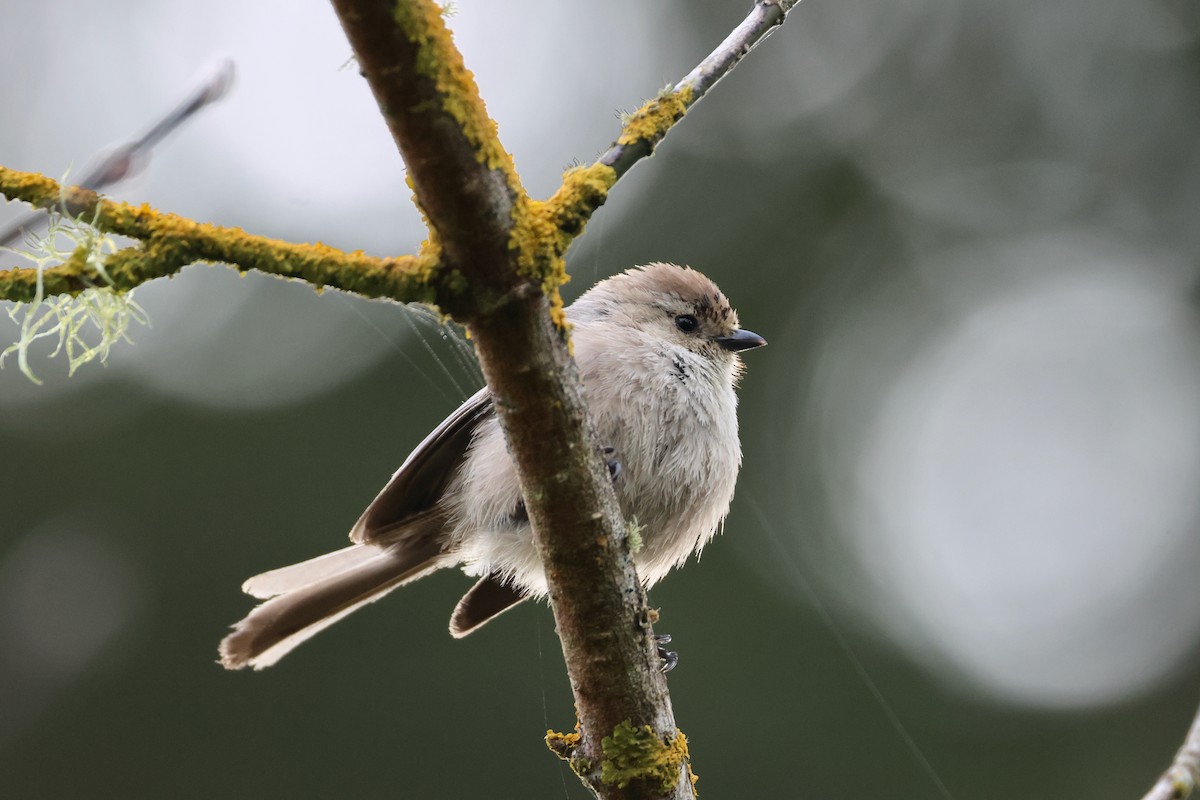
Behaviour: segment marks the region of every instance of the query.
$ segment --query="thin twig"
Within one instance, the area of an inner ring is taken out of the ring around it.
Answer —
[[[206,106],[223,98],[229,91],[235,75],[234,63],[228,59],[222,59],[209,69],[200,84],[188,94],[186,98],[157,120],[142,134],[105,155],[75,183],[78,187],[98,191],[124,180],[140,171],[150,159],[152,149],[168,135]],[[25,214],[0,231],[0,247],[9,246],[46,220],[45,211],[33,211]]]
[[[614,168],[619,179],[638,161],[649,155],[674,124],[719,81],[724,77],[758,44],[784,22],[788,14],[801,0],[759,0],[749,14],[719,46],[694,69],[674,86],[671,91],[644,106],[625,127],[621,137],[597,162]],[[667,102],[679,103],[677,116],[668,109],[668,116],[661,125],[630,135],[641,114],[658,111]]]
[[[1198,710],[1182,746],[1177,753],[1173,762],[1142,800],[1186,800],[1200,782],[1200,710]]]

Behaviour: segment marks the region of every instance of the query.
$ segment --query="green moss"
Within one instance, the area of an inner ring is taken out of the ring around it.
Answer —
[[[678,783],[682,767],[689,761],[689,756],[686,737],[678,730],[673,740],[665,741],[659,738],[650,726],[635,727],[627,720],[618,725],[611,736],[604,737],[601,746],[605,757],[601,764],[600,779],[602,783],[623,788],[635,780],[651,781],[664,794],[674,790]]]

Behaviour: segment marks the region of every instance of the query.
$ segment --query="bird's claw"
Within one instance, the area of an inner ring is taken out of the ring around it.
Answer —
[[[620,461],[615,458],[609,458],[616,452],[614,447],[610,446],[603,448],[603,453],[606,457],[606,465],[609,472],[611,481],[615,483],[622,471],[622,466]]]
[[[668,634],[655,634],[654,638],[658,655],[662,661],[661,672],[665,673],[669,672],[675,668],[679,661],[679,656],[677,652],[667,650],[664,645],[669,644],[673,638]]]

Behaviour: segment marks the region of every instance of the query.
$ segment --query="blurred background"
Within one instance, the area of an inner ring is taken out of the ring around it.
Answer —
[[[670,679],[679,724],[691,739],[702,793],[709,797],[1140,798],[1178,746],[1200,696],[1200,316],[1197,312],[1200,240],[1200,9],[1183,1],[805,0],[788,23],[703,101],[654,156],[623,180],[571,253],[569,296],[636,262],[686,262],[715,278],[770,348],[750,353],[741,392],[745,464],[728,525],[701,560],[658,586],[652,596],[683,660]],[[527,605],[463,642],[446,635],[447,616],[469,580],[442,572],[339,624],[266,673],[227,673],[215,664],[217,641],[253,604],[238,588],[249,575],[331,550],[412,446],[479,384],[448,334],[424,314],[201,264],[135,292],[152,324],[68,381],[64,361],[35,354],[36,387],[9,360],[0,374],[0,794],[6,797],[588,797],[540,739],[575,722],[549,610]],[[221,0],[199,5],[113,1],[11,5],[5,9],[0,164],[59,176],[133,136],[175,103],[223,55],[238,66],[234,89],[158,147],[146,169],[110,194],[256,233],[383,254],[412,252],[424,236],[397,155],[328,5]],[[617,116],[685,74],[743,18],[747,2],[463,3],[449,22],[531,193],[549,195],[565,166],[594,159],[618,132]],[[18,326],[0,316],[0,347],[14,340]]]

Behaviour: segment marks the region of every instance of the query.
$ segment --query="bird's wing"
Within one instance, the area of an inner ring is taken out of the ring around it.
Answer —
[[[486,386],[467,400],[418,445],[367,508],[351,530],[350,537],[354,543],[369,543],[382,538],[411,519],[432,509],[441,497],[448,482],[463,459],[479,424],[494,412],[490,395]]]

